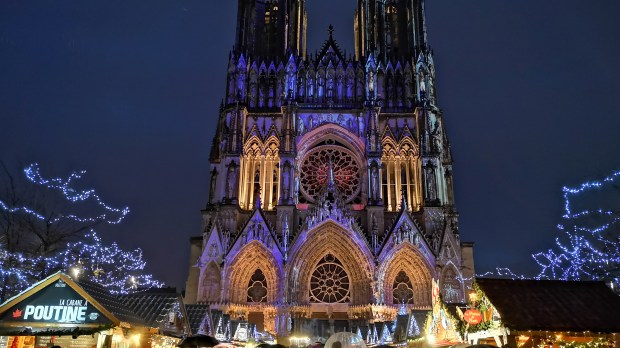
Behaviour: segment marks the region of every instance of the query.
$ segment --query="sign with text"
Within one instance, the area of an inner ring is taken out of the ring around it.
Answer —
[[[60,278],[34,294],[17,303],[0,315],[0,322],[25,323],[58,324],[86,324],[107,325],[112,322],[107,318],[81,295]]]
[[[483,319],[482,313],[478,310],[474,309],[469,309],[463,314],[464,318],[465,321],[471,325],[477,325],[481,323]]]
[[[97,344],[97,334],[93,337],[89,335],[82,335],[75,339],[70,336],[37,336],[36,339],[35,348],[48,348],[52,346],[59,346],[63,348],[96,348]]]

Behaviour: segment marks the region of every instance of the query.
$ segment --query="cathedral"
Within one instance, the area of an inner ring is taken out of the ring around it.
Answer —
[[[411,320],[433,310],[435,298],[445,304],[465,303],[465,294],[474,273],[472,243],[461,242],[453,193],[453,161],[442,112],[437,103],[433,55],[427,41],[423,0],[356,0],[354,54],[346,55],[334,39],[331,26],[320,49],[309,55],[306,48],[307,15],[304,0],[238,0],[236,39],[229,57],[225,95],[220,110],[210,155],[210,190],[206,207],[202,212],[202,235],[191,238],[190,267],[185,296],[186,303],[205,304],[234,322],[277,337],[306,336],[314,339],[342,331],[359,332],[369,343],[378,330],[393,336],[399,317],[409,318],[405,327],[413,327]]]

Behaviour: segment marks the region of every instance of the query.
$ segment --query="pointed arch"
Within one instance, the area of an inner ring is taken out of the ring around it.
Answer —
[[[267,280],[263,272],[260,268],[257,268],[252,275],[248,283],[247,290],[247,302],[252,303],[256,303],[267,302],[268,286]]]
[[[220,302],[221,284],[221,271],[217,264],[213,261],[211,261],[203,268],[201,276],[199,285],[199,289],[198,302]]]
[[[422,203],[421,174],[421,162],[419,156],[419,148],[415,141],[411,137],[407,126],[405,125],[401,140],[397,144],[389,127],[387,125],[382,139],[383,154],[382,152],[383,174],[383,190],[385,205],[388,211],[398,211],[400,207],[402,193],[401,189],[405,189],[406,198],[409,203],[408,207],[410,211],[418,211],[421,207]]]
[[[392,301],[387,300],[387,303],[397,305],[401,304],[414,305],[414,293],[413,286],[409,277],[404,270],[400,270],[397,274],[392,286]]]
[[[443,301],[447,303],[464,303],[464,289],[461,274],[456,267],[452,262],[448,262],[443,268],[441,272],[440,283],[440,289]]]
[[[312,275],[320,263],[327,255],[331,255],[340,262],[342,269],[349,279],[350,303],[355,304],[369,303],[371,299],[371,283],[374,266],[373,257],[363,237],[342,227],[330,219],[297,237],[291,249],[291,257],[287,277],[291,300],[300,303],[310,303],[310,288]]]
[[[282,277],[282,272],[274,255],[259,241],[253,240],[242,248],[227,267],[226,291],[225,300],[235,303],[244,303],[248,302],[248,295],[249,285],[252,280],[252,277],[259,269],[264,277],[264,284],[267,291],[264,302],[273,302],[280,298],[279,294],[280,280]]]
[[[279,179],[280,175],[279,168],[279,151],[280,143],[275,126],[271,127],[264,141],[259,137],[258,127],[254,125],[247,140],[246,140],[243,151],[244,155],[241,160],[241,179],[239,182],[239,204],[240,208],[248,210],[253,208],[256,201],[259,189],[260,189],[262,197],[261,207],[266,210],[274,210],[279,198]]]
[[[392,303],[394,296],[394,285],[398,276],[402,271],[408,277],[411,283],[413,292],[413,304],[417,306],[430,307],[431,303],[432,280],[434,277],[434,272],[433,268],[415,246],[407,242],[399,245],[381,262],[378,273],[379,277],[382,282],[382,287],[385,303]]]

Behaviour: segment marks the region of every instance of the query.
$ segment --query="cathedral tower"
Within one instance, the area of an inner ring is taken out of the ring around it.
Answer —
[[[234,323],[248,323],[258,331],[284,337],[299,332],[312,337],[324,337],[336,331],[358,331],[372,344],[373,332],[384,329],[396,339],[408,336],[393,332],[399,315],[409,315],[409,324],[417,311],[430,311],[439,293],[446,303],[462,303],[473,272],[472,244],[461,243],[453,193],[452,156],[442,113],[437,104],[433,55],[427,43],[423,0],[359,0],[355,16],[355,56],[345,56],[330,32],[322,47],[310,59],[306,54],[307,17],[304,0],[239,0],[236,42],[228,63],[227,86],[211,151],[210,193],[203,217],[202,235],[192,239],[190,274],[187,281],[186,302],[209,303],[212,310],[219,310]]]
[[[397,57],[415,57],[426,49],[426,31],[424,19],[424,4],[422,0],[358,0],[355,16],[355,31],[356,59],[363,57],[370,52],[374,52],[375,56],[382,59]]]

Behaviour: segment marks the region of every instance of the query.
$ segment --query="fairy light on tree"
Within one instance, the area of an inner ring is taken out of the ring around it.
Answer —
[[[128,208],[117,209],[107,204],[96,194],[95,190],[80,190],[75,187],[77,180],[82,178],[85,172],[75,172],[64,178],[47,179],[42,176],[38,164],[33,164],[24,169],[25,183],[35,186],[37,190],[33,191],[19,187],[18,180],[12,176],[3,164],[5,179],[0,194],[0,302],[53,273],[63,271],[80,280],[87,280],[103,285],[112,293],[119,294],[152,287],[160,287],[164,284],[154,280],[152,275],[143,273],[146,265],[141,249],[129,251],[122,250],[116,243],[107,244],[94,232],[93,227],[100,224],[119,224],[129,212]]]
[[[618,196],[620,192],[620,172],[615,172],[599,181],[586,182],[574,188],[563,187],[564,207],[563,222],[557,226],[560,234],[553,249],[532,255],[542,270],[537,278],[542,279],[547,278],[569,280],[603,280],[609,282],[612,289],[618,292],[620,283],[620,200]]]

